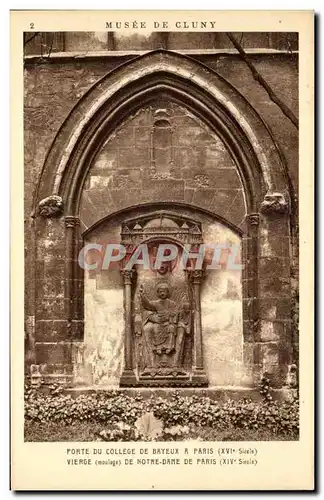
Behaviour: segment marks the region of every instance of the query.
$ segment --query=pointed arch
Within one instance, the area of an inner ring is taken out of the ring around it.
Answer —
[[[149,103],[157,97],[165,97],[185,106],[206,123],[223,141],[235,162],[241,178],[244,189],[248,214],[256,212],[266,192],[275,191],[288,193],[288,181],[278,148],[269,130],[260,117],[248,102],[234,87],[212,70],[193,59],[183,55],[161,50],[150,52],[116,68],[95,84],[76,105],[61,127],[53,142],[44,164],[36,195],[36,203],[51,194],[60,195],[64,200],[66,216],[77,216],[83,184],[93,159],[107,137],[123,120],[145,104]]]

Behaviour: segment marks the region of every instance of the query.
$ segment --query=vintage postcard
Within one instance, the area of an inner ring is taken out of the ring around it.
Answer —
[[[310,490],[314,489],[313,175],[314,20],[312,11],[30,11],[11,11],[11,81],[12,257],[11,278],[12,490]]]

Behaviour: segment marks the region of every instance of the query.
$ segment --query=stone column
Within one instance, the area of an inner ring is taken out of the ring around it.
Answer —
[[[63,207],[62,199],[56,195],[52,195],[40,201],[38,209],[39,217],[36,218],[37,251],[36,258],[36,282],[35,291],[36,313],[35,335],[36,339],[35,346],[36,357],[32,375],[41,373],[43,381],[50,383],[54,381],[66,383],[72,379],[71,346],[70,329],[68,323],[68,317],[66,313],[66,297],[65,293],[66,279],[66,252],[65,241],[66,229],[62,215]]]
[[[132,281],[134,274],[134,270],[122,270],[121,273],[123,277],[124,281],[124,323],[125,327],[124,340],[124,367],[123,372],[120,379],[120,386],[132,386],[136,385],[137,380],[133,368],[133,346],[132,311]]]
[[[260,240],[258,273],[259,289],[259,322],[257,335],[255,339],[255,360],[259,367],[260,375],[270,379],[270,384],[274,387],[281,387],[287,383],[287,378],[292,360],[292,319],[291,296],[291,254],[289,205],[283,193],[267,193],[261,205],[261,211],[259,235]]]
[[[259,213],[246,214],[246,233],[243,238],[242,243],[242,260],[244,264],[242,274],[242,285],[243,321],[243,358],[246,371],[246,383],[249,385],[255,385],[254,377],[258,377],[258,370],[256,366],[255,353],[255,342],[258,334],[259,314],[258,272],[258,263],[259,245],[258,241],[260,217]]]
[[[192,375],[192,384],[197,385],[204,386],[208,385],[208,380],[203,367],[203,350],[202,335],[201,312],[201,302],[200,291],[203,274],[203,270],[194,270],[189,272],[189,279],[191,280],[193,292],[193,304],[194,332],[194,363]]]
[[[65,216],[66,236],[65,275],[65,302],[66,316],[71,340],[83,340],[83,281],[81,273],[83,270],[79,267],[78,260],[78,254],[80,247],[79,227],[80,223],[79,218],[74,216]]]

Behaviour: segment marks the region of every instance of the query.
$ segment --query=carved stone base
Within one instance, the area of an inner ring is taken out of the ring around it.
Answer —
[[[156,378],[152,379],[144,378],[140,378],[138,381],[138,388],[143,387],[152,388],[157,387],[164,388],[187,387],[191,387],[193,386],[192,382],[189,377],[184,377],[180,378],[180,377],[175,378],[169,377],[171,378]]]
[[[164,369],[157,369],[155,373],[151,370],[147,372],[140,374],[138,384],[139,386],[156,387],[171,387],[188,386],[190,383],[190,375],[184,371],[179,369],[174,371],[174,373],[170,373],[170,368],[168,371]]]
[[[162,387],[160,388],[167,387],[171,388],[174,387],[208,387],[208,379],[204,372],[195,372],[191,375],[185,372],[174,375],[166,375],[161,369],[161,373],[158,369],[154,375],[150,372],[141,374],[137,380],[135,376],[131,371],[131,375],[124,376],[124,373],[120,380],[120,387]]]
[[[194,370],[192,374],[192,379],[191,377],[192,384],[193,386],[202,387],[207,387],[208,385],[208,379],[206,373],[202,370]]]
[[[134,387],[138,385],[137,380],[135,374],[133,370],[124,370],[121,376],[119,384],[120,387]]]

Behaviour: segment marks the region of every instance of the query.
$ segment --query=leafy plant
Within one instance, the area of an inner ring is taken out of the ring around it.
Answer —
[[[155,417],[152,412],[147,412],[141,416],[136,420],[135,425],[139,433],[143,436],[144,440],[155,440],[162,435],[163,429],[163,423]]]
[[[274,436],[289,436],[294,439],[298,438],[299,428],[299,399],[288,402],[275,401],[267,397],[268,382],[264,382],[264,401],[254,401],[250,399],[230,400],[223,402],[213,400],[205,396],[183,396],[177,391],[168,399],[154,396],[144,400],[141,395],[132,397],[121,391],[100,391],[93,393],[81,394],[75,397],[53,387],[47,392],[26,387],[25,396],[25,423],[37,423],[43,425],[73,426],[84,423],[106,431],[99,438],[105,440],[135,441],[140,440],[177,440],[206,435],[207,440],[210,433],[208,429],[218,433],[234,433],[264,432]]]

